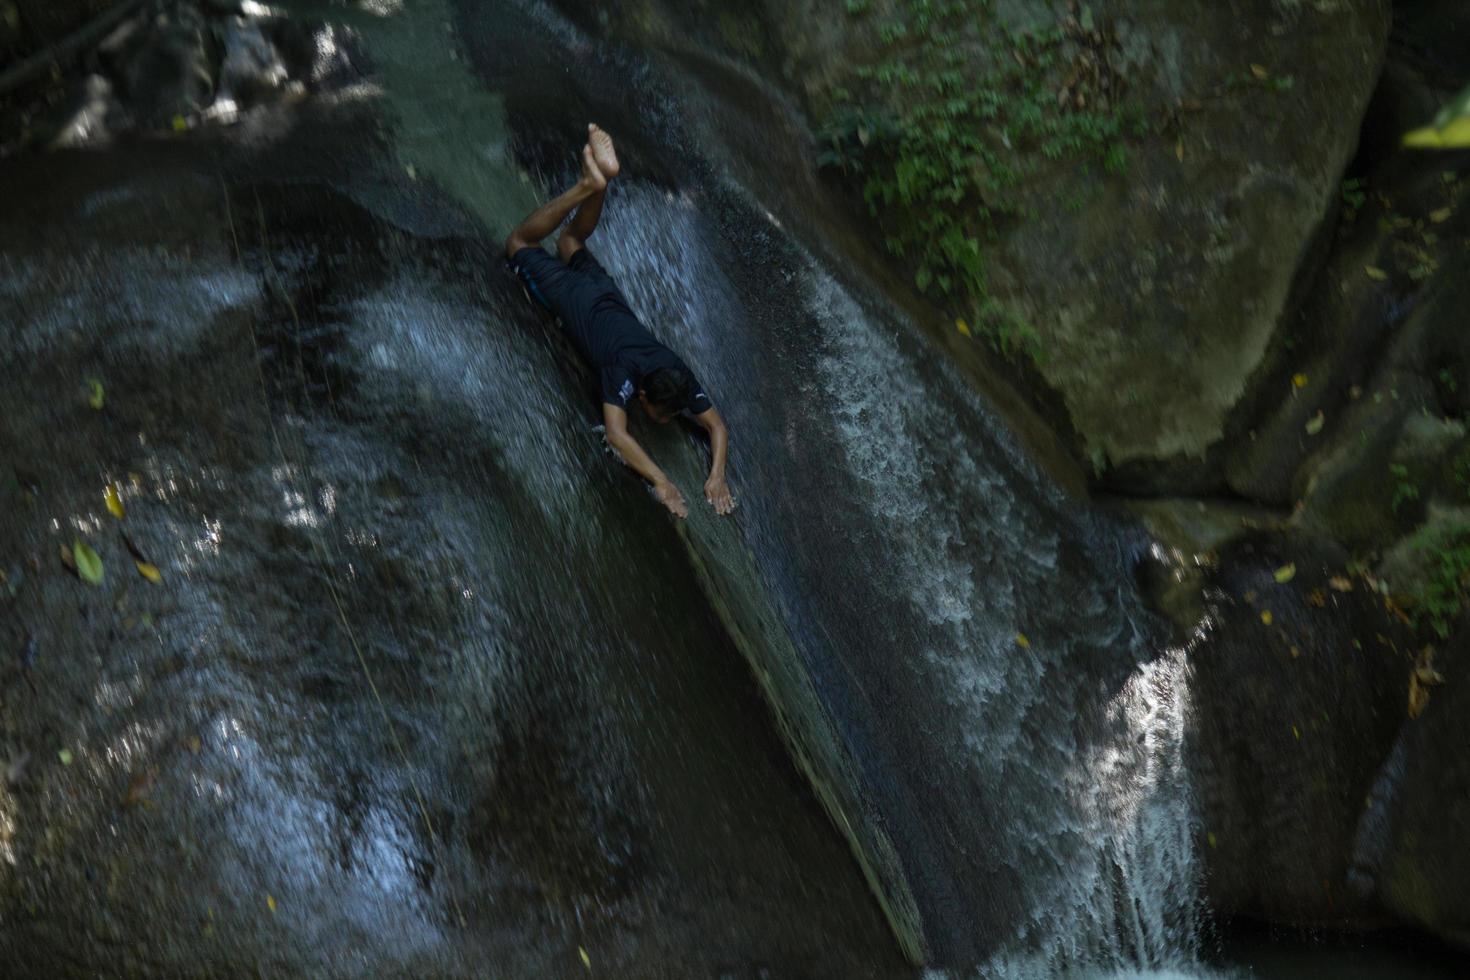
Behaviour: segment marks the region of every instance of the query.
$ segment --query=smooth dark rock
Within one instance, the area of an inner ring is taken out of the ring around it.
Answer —
[[[1193,767],[1201,800],[1208,896],[1218,913],[1300,925],[1362,923],[1384,919],[1384,912],[1348,884],[1354,841],[1369,793],[1403,722],[1414,643],[1412,634],[1385,612],[1381,598],[1355,577],[1350,592],[1335,591],[1328,579],[1348,576],[1346,552],[1330,542],[1308,535],[1252,534],[1222,549],[1206,593],[1213,607],[1208,635],[1193,651]],[[1275,581],[1276,570],[1294,564],[1295,576],[1284,585]]]

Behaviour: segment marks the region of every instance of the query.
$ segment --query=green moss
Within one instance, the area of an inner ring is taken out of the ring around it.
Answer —
[[[1470,522],[1457,522],[1449,525],[1427,528],[1416,535],[1411,544],[1425,556],[1429,574],[1408,598],[1416,627],[1428,625],[1441,640],[1447,639],[1455,623],[1470,603]]]
[[[915,285],[972,321],[1002,352],[1040,355],[1038,334],[991,296],[983,257],[1001,219],[1026,220],[1013,191],[1022,179],[1039,168],[1060,161],[1081,161],[1110,176],[1128,168],[1127,139],[1150,131],[1141,112],[1127,110],[1113,97],[1122,84],[1110,66],[1111,36],[1095,24],[1090,13],[1037,31],[1009,30],[992,11],[990,0],[901,0],[883,15],[872,11],[866,0],[849,0],[849,13],[871,20],[885,52],[878,63],[855,68],[834,96],[820,127],[824,163],[857,179],[866,203],[883,230],[888,251],[913,265]]]

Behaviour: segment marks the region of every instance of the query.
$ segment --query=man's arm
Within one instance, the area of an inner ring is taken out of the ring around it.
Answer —
[[[719,515],[729,515],[735,508],[735,504],[725,479],[725,470],[728,448],[728,431],[716,408],[712,407],[694,418],[708,431],[711,440],[712,460],[709,476],[705,485],[705,497]]]
[[[672,513],[681,518],[687,517],[688,508],[680,492],[627,430],[627,412],[622,408],[613,404],[603,403],[606,440],[622,457],[627,464],[652,484],[656,496]]]

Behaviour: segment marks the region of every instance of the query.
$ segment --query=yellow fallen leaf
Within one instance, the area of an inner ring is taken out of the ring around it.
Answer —
[[[160,584],[162,580],[161,572],[157,567],[149,563],[139,561],[135,561],[136,568],[143,577],[152,583],[156,584]]]
[[[1294,737],[1299,741],[1301,737],[1301,734],[1297,726],[1293,724],[1292,730]]]
[[[1308,383],[1308,375],[1304,373],[1298,373],[1293,375],[1292,382],[1294,387],[1298,389],[1304,388]]]
[[[1452,215],[1452,209],[1447,207],[1434,210],[1429,214],[1429,218],[1432,223],[1439,224],[1448,220]]]
[[[1269,71],[1265,66],[1253,63],[1250,66],[1250,70],[1253,76],[1259,80],[1266,80],[1269,76]]]
[[[1016,643],[1021,647],[1025,649],[1029,649],[1031,645],[1029,640],[1025,634],[1018,634],[1016,636]]]
[[[955,322],[956,327],[959,333],[968,338],[972,336],[971,328],[963,318],[957,318]]]
[[[1346,593],[1353,591],[1353,585],[1350,579],[1342,576],[1334,576],[1329,579],[1328,585],[1335,591]]]
[[[1386,281],[1389,277],[1387,272],[1381,268],[1374,266],[1365,266],[1364,271],[1369,278],[1375,281]]]
[[[1323,411],[1319,410],[1305,425],[1305,432],[1310,435],[1315,435],[1321,432],[1325,425],[1325,415]]]
[[[1274,573],[1274,578],[1277,583],[1283,584],[1291,581],[1294,577],[1296,573],[1296,566],[1292,563],[1279,567]]]
[[[1428,126],[1411,131],[1403,137],[1402,142],[1405,147],[1421,149],[1453,149],[1470,147],[1470,116],[1461,116],[1452,120],[1443,128]]]
[[[1274,618],[1272,613],[1268,610],[1263,610],[1260,615],[1261,620],[1264,625],[1268,626],[1272,625]]]
[[[86,383],[88,390],[88,404],[95,410],[101,410],[105,402],[105,393],[104,388],[100,380],[96,378],[87,378]]]
[[[182,132],[188,128],[188,120],[182,115],[176,115],[172,121],[172,127],[175,132]]]
[[[58,758],[62,765],[67,766],[71,765],[74,759],[73,754],[69,749],[62,748],[58,753]]]
[[[116,487],[114,484],[108,484],[105,489],[104,493],[104,497],[107,509],[116,519],[123,519],[125,511]]]
[[[1300,657],[1300,649],[1296,646],[1290,646],[1290,654],[1293,659]]]
[[[1212,849],[1216,849],[1218,846],[1218,840],[1216,834],[1210,831],[1207,835],[1207,842]]]
[[[276,901],[271,894],[267,894],[266,899],[266,903],[269,911],[273,913],[276,911],[277,905]]]
[[[586,969],[591,970],[591,964],[590,957],[585,948],[579,946],[578,951],[583,964]]]

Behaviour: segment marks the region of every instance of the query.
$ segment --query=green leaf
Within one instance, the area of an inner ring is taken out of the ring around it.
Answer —
[[[88,404],[95,410],[102,410],[105,400],[105,394],[102,382],[96,378],[89,378],[85,380],[88,388]]]
[[[88,545],[79,539],[75,539],[73,547],[73,557],[75,561],[77,573],[80,578],[88,583],[96,585],[102,583],[104,572],[101,560],[97,553]]]

